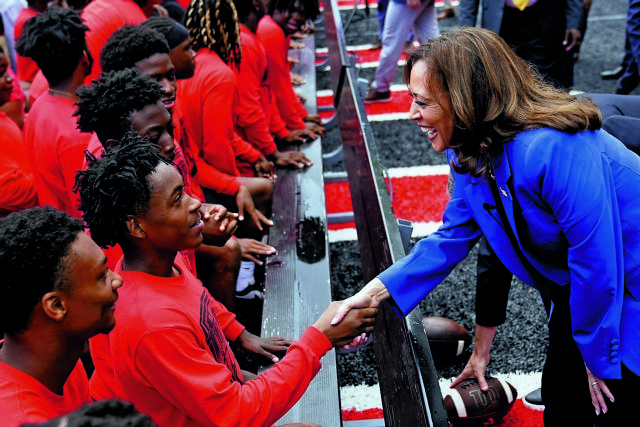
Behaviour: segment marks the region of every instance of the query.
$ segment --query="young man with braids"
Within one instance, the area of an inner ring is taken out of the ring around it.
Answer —
[[[276,96],[276,102],[280,115],[289,129],[302,129],[306,127],[317,133],[324,133],[320,118],[316,115],[310,116],[302,105],[294,91],[289,68],[288,57],[291,35],[301,30],[308,19],[315,19],[319,12],[318,0],[273,0],[268,3],[267,15],[260,20],[257,29],[257,38],[266,50],[268,61],[268,69],[271,81],[272,91]]]
[[[157,84],[133,69],[105,74],[91,86],[82,89],[78,106],[78,125],[82,131],[93,131],[108,149],[116,146],[129,130],[151,140],[167,158],[167,147],[172,147],[170,116],[162,103],[163,91]],[[204,231],[206,244],[200,245],[195,250],[201,265],[208,264],[209,269],[215,271],[217,275],[206,275],[209,293],[226,295],[224,287],[230,288],[232,297],[238,272],[239,247],[230,236],[235,228],[235,215],[226,217],[226,209],[205,204],[202,209],[206,226]],[[262,339],[248,332],[222,304],[217,304],[216,310],[227,339],[235,341],[247,351],[254,352],[273,360],[278,360],[274,353],[284,352],[290,341],[277,337]],[[117,394],[117,386],[113,384],[112,363],[103,350],[108,347],[108,337],[100,336],[90,340],[92,354],[96,368],[91,386],[92,397],[96,399],[109,398]],[[113,246],[107,255],[115,264],[122,254],[119,246]],[[184,255],[195,273],[194,250],[188,250]],[[191,195],[188,175],[182,174],[187,177],[184,191]],[[99,156],[105,150],[94,150]]]
[[[87,376],[80,359],[88,339],[94,335],[108,333],[115,325],[114,309],[118,297],[117,290],[122,284],[121,278],[106,267],[106,260],[101,250],[85,233],[82,222],[52,208],[31,208],[14,213],[0,221],[0,268],[4,272],[0,277],[0,300],[4,304],[0,313],[0,328],[5,334],[0,351],[0,412],[3,426],[13,427],[25,422],[37,422],[60,416],[77,409],[90,400]]]
[[[198,166],[194,161],[195,149],[190,139],[185,135],[184,116],[179,109],[174,108],[176,101],[176,72],[169,55],[170,51],[166,39],[158,32],[146,26],[125,26],[114,33],[105,45],[100,60],[105,71],[116,71],[128,68],[134,68],[159,83],[165,91],[164,104],[173,116],[173,123],[177,128],[175,133],[177,137],[176,152],[176,161],[186,175],[193,195],[204,201],[199,179],[202,174],[197,174]],[[255,283],[251,284],[253,269],[247,277],[243,274],[238,281],[238,266],[231,268],[231,261],[237,251],[236,241],[230,241],[225,250],[204,255],[207,259],[201,264],[200,277],[206,284],[217,283],[216,289],[211,288],[215,296],[230,309],[237,290],[239,297],[250,298],[261,295],[261,290]],[[226,207],[233,211],[240,207],[238,214],[248,213],[254,221],[266,220],[260,211],[270,212],[272,189],[271,183],[265,179],[245,178],[242,183],[247,189],[246,193],[239,191],[240,197],[247,196],[250,200],[236,198],[235,203],[227,203]],[[254,233],[251,221],[241,224],[236,233],[243,257],[260,262],[256,257],[274,253],[275,249],[258,241],[261,233]],[[210,263],[210,256],[227,259],[228,267],[223,269],[218,262]],[[228,178],[220,172],[218,178],[222,180]],[[228,272],[223,277],[220,271],[229,272],[233,271],[233,278]],[[253,266],[252,262],[244,261],[245,266]],[[213,203],[222,204],[220,200],[212,200]],[[222,282],[235,285],[234,287],[226,286]],[[227,161],[234,162],[233,157]],[[204,249],[198,253],[202,255]],[[250,269],[246,267],[243,272]]]
[[[28,21],[16,46],[19,54],[34,60],[47,79],[50,89],[35,102],[25,122],[24,131],[25,143],[35,175],[35,184],[41,206],[48,205],[66,212],[75,217],[81,217],[77,207],[77,200],[72,190],[76,171],[82,168],[84,156],[90,137],[77,130],[74,117],[75,107],[74,103],[78,100],[76,92],[92,69],[93,60],[85,42],[85,35],[88,30],[77,13],[68,8],[51,8]]]
[[[351,338],[372,329],[377,308],[364,309],[348,319],[348,327],[332,327],[329,322],[337,304],[333,303],[273,367],[257,377],[241,371],[233,353],[224,338],[213,308],[215,301],[192,273],[180,251],[196,248],[202,241],[201,203],[185,192],[181,175],[172,163],[158,153],[154,146],[141,141],[137,135],[129,134],[118,148],[108,151],[101,160],[94,161],[78,177],[84,217],[94,238],[101,245],[120,244],[125,255],[116,268],[128,285],[122,289],[117,315],[117,325],[110,335],[111,348],[117,380],[122,386],[124,398],[132,402],[137,409],[150,415],[158,426],[252,426],[271,425],[296,403],[320,367],[320,359],[331,347],[350,342]]]

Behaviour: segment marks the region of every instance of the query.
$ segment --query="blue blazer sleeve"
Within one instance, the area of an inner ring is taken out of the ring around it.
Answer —
[[[542,203],[551,210],[568,243],[568,265],[570,276],[570,303],[573,336],[589,369],[599,378],[621,378],[621,365],[618,357],[612,356],[611,347],[618,344],[620,337],[620,327],[624,290],[624,271],[623,236],[613,174],[608,158],[599,150],[597,144],[590,143],[581,135],[569,135],[554,131],[539,133],[537,138],[531,141],[526,154],[523,171],[533,193],[538,193]]]
[[[396,305],[394,308],[399,316],[405,316],[434,288],[449,274],[458,263],[464,259],[482,235],[480,230],[461,195],[462,182],[455,182],[452,196],[446,207],[443,218],[443,225],[433,234],[418,242],[409,255],[394,264],[378,276],[388,289]],[[456,180],[463,180],[464,176],[454,174]]]

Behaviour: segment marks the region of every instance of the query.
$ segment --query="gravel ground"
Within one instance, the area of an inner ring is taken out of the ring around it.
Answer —
[[[544,311],[537,292],[514,279],[510,295],[507,322],[498,330],[488,370],[491,374],[541,371],[546,349],[547,333]],[[575,89],[595,93],[614,93],[615,81],[600,80],[600,71],[616,67],[623,53],[626,0],[594,0],[588,29],[575,70]],[[414,124],[406,120],[372,123],[381,163],[386,168],[408,166],[444,164],[444,156],[432,150]],[[420,304],[423,314],[448,317],[462,324],[471,332],[475,326],[474,309],[476,249],[463,261],[451,275]],[[332,284],[335,299],[345,298],[363,286],[357,242],[339,242],[331,245]],[[341,385],[377,384],[377,367],[372,348],[339,357],[339,377]],[[349,28],[346,37],[349,45],[373,43],[377,37],[376,9],[372,9],[369,17],[359,12],[356,19]],[[446,378],[459,374],[470,354],[469,349],[452,363],[436,365],[439,375]],[[324,144],[328,150],[340,144],[340,135],[336,129],[327,134]],[[317,76],[318,90],[331,88],[329,73],[321,72]],[[441,32],[457,27],[455,18],[440,22]],[[375,69],[362,69],[358,76],[371,80]],[[317,36],[318,47],[324,45],[321,28]],[[397,70],[395,83],[402,83],[402,71]],[[344,170],[340,163],[329,170]],[[633,94],[640,94],[638,88]]]

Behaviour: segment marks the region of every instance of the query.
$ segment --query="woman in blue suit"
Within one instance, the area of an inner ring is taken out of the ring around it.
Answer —
[[[542,81],[493,31],[468,28],[449,32],[425,44],[409,58],[405,72],[412,100],[410,114],[437,152],[446,150],[455,184],[439,230],[417,244],[410,254],[389,268],[344,303],[333,321],[337,324],[347,310],[364,304],[365,296],[388,301],[401,317],[407,314],[464,259],[480,237],[484,234],[503,263],[518,277],[552,299],[553,305],[549,321],[549,347],[542,380],[545,426],[625,425],[634,413],[635,397],[640,386],[640,235],[640,158],[601,129],[601,116],[594,104],[556,90]],[[495,329],[478,327],[474,352],[458,383],[465,377],[477,377],[486,390],[484,374]],[[635,385],[635,393],[622,392]]]

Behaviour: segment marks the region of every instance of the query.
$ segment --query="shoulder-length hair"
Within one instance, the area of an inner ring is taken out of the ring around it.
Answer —
[[[407,61],[404,76],[407,83],[414,65],[420,61],[426,61],[428,68],[425,86],[430,93],[449,97],[454,130],[450,143],[458,158],[458,164],[451,163],[452,168],[459,173],[468,173],[475,177],[487,175],[493,158],[501,153],[503,144],[522,131],[542,127],[548,127],[573,134],[586,130],[595,130],[601,128],[602,118],[597,107],[591,101],[578,99],[543,82],[540,76],[514,53],[510,47],[494,32],[478,28],[463,28],[446,33],[429,41],[416,50]],[[446,102],[435,99],[444,108]]]

